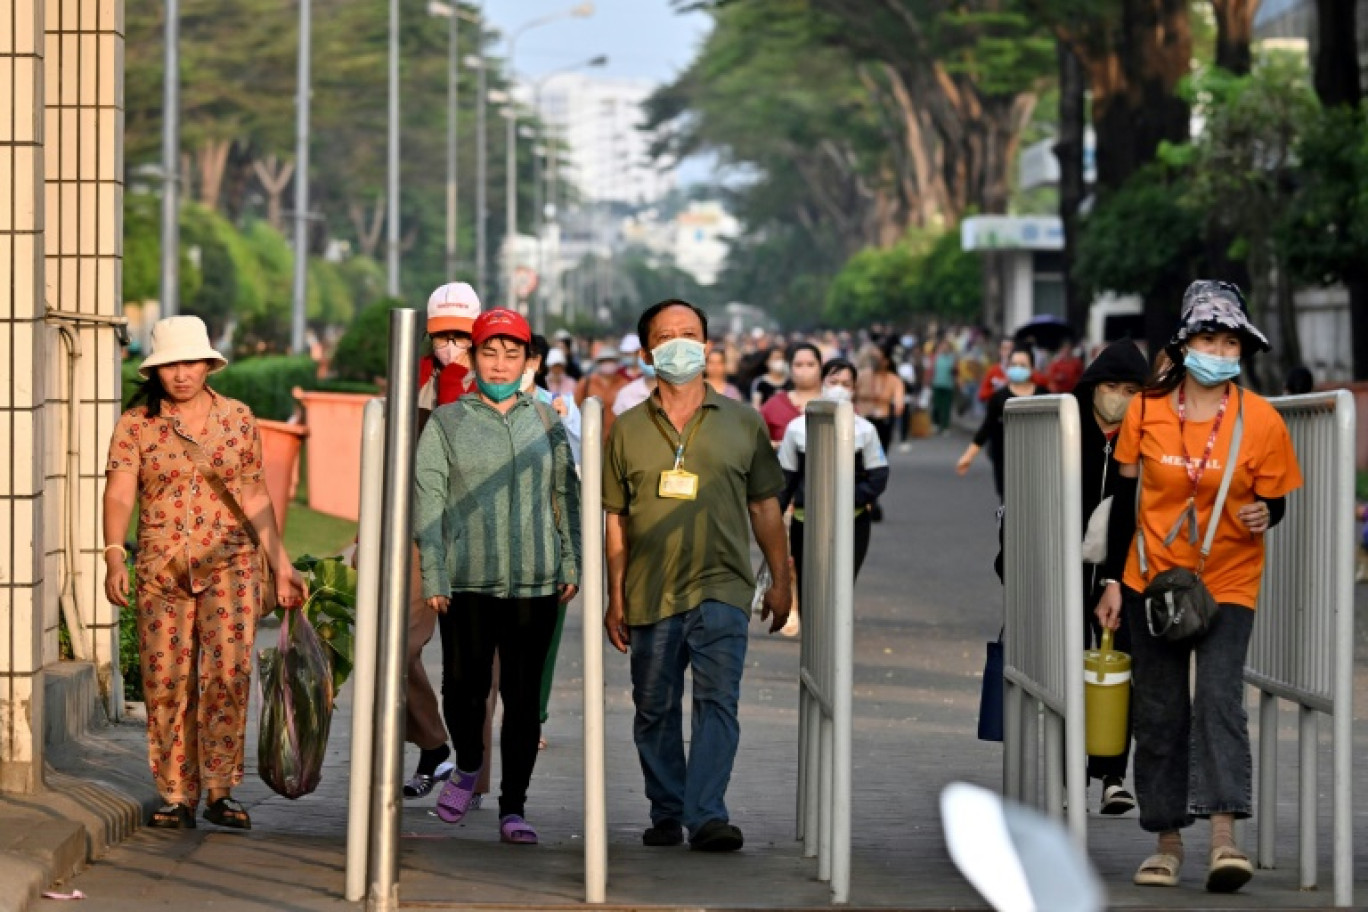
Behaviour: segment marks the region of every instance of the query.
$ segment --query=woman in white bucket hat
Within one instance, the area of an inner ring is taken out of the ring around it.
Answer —
[[[150,819],[155,828],[193,828],[201,792],[206,800],[205,819],[222,826],[249,830],[251,818],[230,792],[242,779],[254,633],[264,603],[262,555],[275,572],[276,600],[286,608],[300,607],[307,592],[302,578],[291,565],[275,523],[271,501],[263,480],[261,443],[256,420],[246,405],[215,393],[205,381],[227,363],[211,345],[204,322],[193,316],[160,319],[151,332],[151,352],[138,369],[145,381],[117,423],[110,443],[104,502],[106,597],[119,608],[129,605],[130,584],[124,542],[135,503],[139,510],[136,605],[152,774],[165,803]]]

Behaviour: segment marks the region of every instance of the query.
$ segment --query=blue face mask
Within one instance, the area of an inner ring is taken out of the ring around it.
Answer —
[[[640,356],[638,356],[638,364],[645,377],[652,378],[656,377],[657,372],[655,366],[649,364]]]
[[[481,393],[495,402],[503,402],[517,393],[521,385],[521,377],[505,383],[490,383],[477,375],[476,383]]]
[[[684,338],[675,338],[651,350],[658,377],[671,385],[681,385],[689,382],[701,374],[706,364],[706,349],[704,344],[695,340]]]
[[[1241,374],[1241,361],[1236,358],[1226,358],[1189,349],[1184,356],[1184,365],[1188,373],[1201,385],[1207,387],[1216,387],[1236,378]]]
[[[1007,367],[1005,372],[1009,382],[1015,384],[1025,383],[1030,380],[1032,373],[1031,368],[1017,365]]]

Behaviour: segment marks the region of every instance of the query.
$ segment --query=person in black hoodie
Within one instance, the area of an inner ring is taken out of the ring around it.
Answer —
[[[1134,497],[1134,483],[1124,484],[1113,453],[1115,439],[1131,398],[1139,392],[1148,375],[1147,361],[1134,342],[1125,338],[1107,346],[1087,368],[1071,394],[1077,399],[1080,419],[1082,520],[1085,531],[1083,581],[1085,613],[1085,647],[1094,649],[1100,644],[1101,628],[1091,608],[1097,604],[1109,579],[1108,565],[1110,499],[1122,496]],[[1101,813],[1110,815],[1121,814],[1135,808],[1135,798],[1123,785],[1129,762],[1130,733],[1128,729],[1125,752],[1115,757],[1088,757],[1088,776],[1103,781]],[[1115,635],[1114,649],[1130,653],[1129,628],[1123,624]]]

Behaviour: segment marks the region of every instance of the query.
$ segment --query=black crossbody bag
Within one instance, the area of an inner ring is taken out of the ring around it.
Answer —
[[[1162,572],[1149,581],[1143,593],[1146,623],[1151,636],[1177,641],[1205,634],[1218,610],[1217,602],[1201,578],[1211,549],[1231,482],[1241,443],[1243,428],[1243,391],[1236,386],[1238,396],[1237,415],[1225,469],[1200,553],[1199,563],[1195,570],[1178,566]],[[1136,533],[1139,568],[1143,577],[1148,579],[1149,573],[1144,536],[1140,523],[1140,496],[1142,484],[1138,478],[1136,496],[1137,529]],[[1182,527],[1181,518],[1164,542],[1168,545],[1172,542]]]

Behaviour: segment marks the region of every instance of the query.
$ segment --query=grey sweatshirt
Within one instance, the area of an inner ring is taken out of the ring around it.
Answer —
[[[580,492],[565,428],[548,408],[544,412],[523,392],[507,414],[501,414],[472,393],[435,410],[419,439],[416,458],[415,539],[419,547],[424,598],[466,591],[504,598],[538,597],[554,593],[558,584],[579,584]]]

